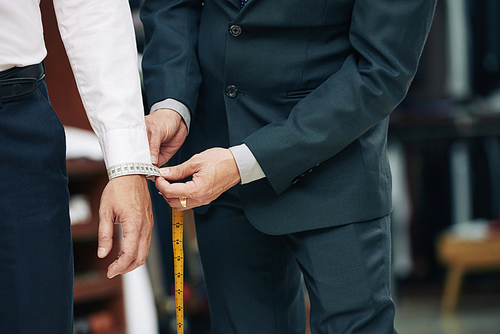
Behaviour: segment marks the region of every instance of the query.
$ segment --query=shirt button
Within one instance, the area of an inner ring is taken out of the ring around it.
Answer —
[[[230,85],[226,87],[225,91],[227,96],[231,98],[235,98],[238,94],[238,90],[236,86],[232,85]]]
[[[234,37],[235,37],[239,36],[242,32],[242,28],[240,26],[236,25],[231,25],[229,29],[230,34]]]

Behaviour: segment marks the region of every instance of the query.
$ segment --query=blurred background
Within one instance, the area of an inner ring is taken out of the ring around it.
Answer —
[[[389,130],[388,150],[393,174],[393,294],[396,305],[396,329],[403,334],[500,334],[500,0],[439,0],[432,28],[415,78],[407,97],[393,113]],[[144,268],[120,280],[107,281],[100,276],[107,265],[94,260],[97,200],[106,178],[102,161],[88,153],[95,149],[81,147],[81,142],[90,143],[93,139],[68,139],[69,152],[78,152],[68,158],[70,185],[75,211],[73,232],[75,244],[75,305],[76,333],[117,333],[166,334],[175,333],[170,215],[170,209],[150,183],[155,216],[155,231],[150,256]],[[58,34],[49,0],[41,0],[49,55],[46,61],[48,90],[54,107],[70,133],[87,136],[90,129],[79,100]],[[209,312],[197,250],[192,214],[188,213],[185,218],[185,334],[204,334],[210,332]],[[139,58],[145,41],[138,16],[141,0],[130,0],[135,25]]]

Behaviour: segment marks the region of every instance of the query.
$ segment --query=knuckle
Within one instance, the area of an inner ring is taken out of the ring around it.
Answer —
[[[135,219],[132,221],[136,223],[134,223],[128,224],[128,230],[131,232],[129,233],[138,234],[141,230],[141,228],[142,224],[138,222],[139,221]]]
[[[101,230],[98,234],[98,239],[103,240],[111,240],[112,238],[112,237],[109,233],[102,231]]]
[[[145,264],[146,262],[146,258],[144,257],[139,257],[137,258],[136,258],[135,262],[139,265],[137,266],[141,266]]]
[[[131,254],[125,253],[120,256],[120,259],[126,268],[130,263],[131,263],[135,261],[136,256]]]

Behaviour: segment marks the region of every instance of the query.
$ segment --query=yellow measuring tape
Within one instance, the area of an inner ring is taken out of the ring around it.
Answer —
[[[172,208],[172,237],[173,245],[174,267],[175,296],[177,330],[177,334],[183,334],[183,277],[184,265],[183,242],[183,226],[184,214],[182,211],[178,211]]]

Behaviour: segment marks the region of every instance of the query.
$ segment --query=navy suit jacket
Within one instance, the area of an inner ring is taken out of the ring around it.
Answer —
[[[192,114],[192,125],[187,139],[179,154],[181,161],[209,147],[217,146],[224,147],[245,143],[253,153],[266,175],[265,179],[237,186],[246,215],[256,228],[268,234],[283,234],[368,220],[388,214],[391,209],[391,179],[386,149],[388,116],[403,99],[414,76],[432,18],[436,0],[250,0],[241,11],[238,0],[146,0],[141,13],[146,35],[146,45],[143,61],[144,81],[149,105],[167,98],[173,98],[184,103]]]

